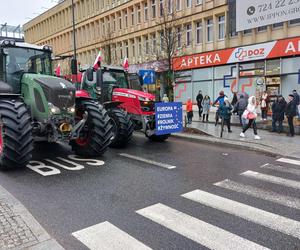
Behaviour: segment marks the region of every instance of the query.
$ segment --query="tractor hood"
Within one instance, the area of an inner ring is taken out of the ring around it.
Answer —
[[[116,88],[113,91],[115,96],[116,93],[126,96],[125,95],[133,97],[133,96],[143,98],[149,101],[155,101],[155,96],[149,93],[144,92],[142,91],[130,89]]]
[[[68,108],[74,106],[75,100],[75,92],[76,90],[74,85],[70,82],[64,79],[52,76],[47,75],[31,74],[25,74],[23,77],[24,80],[31,80],[35,82],[40,85],[43,91],[48,102],[52,103],[55,106],[61,109],[63,109]]]

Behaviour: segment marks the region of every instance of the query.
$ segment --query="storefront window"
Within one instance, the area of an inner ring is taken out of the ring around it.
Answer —
[[[264,75],[265,73],[265,61],[255,61],[257,62],[250,63],[246,63],[240,64],[240,76],[252,74],[250,75]]]
[[[295,73],[299,73],[300,67],[300,57],[296,57],[292,58],[286,58],[282,59],[282,74]]]
[[[266,75],[276,75],[280,74],[280,59],[275,59],[277,60],[270,60],[266,61]]]
[[[174,100],[177,102],[187,103],[186,102],[189,97],[193,99],[192,94],[193,93],[192,86],[191,82],[184,82],[180,83],[176,83],[174,89]]]
[[[214,74],[214,79],[223,79],[225,75],[228,78],[236,77],[237,74],[236,65],[225,65],[227,66],[223,66],[215,67]]]
[[[200,82],[193,82],[193,100],[195,103],[196,99],[196,98],[199,92],[200,89],[201,91],[203,96],[208,95],[212,101],[213,97],[213,85],[212,81],[202,81]]]
[[[213,68],[211,67],[209,68],[205,68],[201,69],[193,70],[193,78],[192,76],[193,81],[209,80],[213,78]]]

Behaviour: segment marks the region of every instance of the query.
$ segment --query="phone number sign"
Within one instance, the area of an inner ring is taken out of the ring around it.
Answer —
[[[174,133],[181,132],[183,129],[183,120],[182,107],[182,103],[180,102],[168,102],[166,103],[162,102],[160,103],[156,103],[155,105],[155,109],[156,131],[155,135],[161,135]]]
[[[277,23],[291,20],[299,18],[300,14],[300,0],[267,0],[263,1],[259,0],[251,0],[247,1],[243,0],[236,0],[236,30],[239,31],[250,29],[258,27]]]

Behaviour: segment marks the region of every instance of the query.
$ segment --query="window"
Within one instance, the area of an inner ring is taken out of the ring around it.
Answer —
[[[160,6],[159,4],[160,10],[160,16],[163,16],[164,14],[164,8],[163,4],[164,6],[164,1],[162,0],[160,0]]]
[[[127,29],[128,25],[128,14],[126,10],[125,12],[125,16],[124,14],[125,18],[125,26]]]
[[[145,37],[145,44],[146,54],[148,55],[150,51],[149,50],[149,41],[148,37]]]
[[[246,36],[246,34],[251,34],[252,33],[252,29],[246,29],[248,30],[244,30],[243,32]]]
[[[152,4],[152,18],[156,18],[156,0],[151,0]]]
[[[186,27],[186,46],[190,46],[191,44],[191,24],[187,24]]]
[[[135,44],[133,39],[132,42],[132,56],[135,57]]]
[[[181,10],[181,0],[176,0],[176,10],[179,11]]]
[[[127,54],[124,56],[128,58],[129,56],[129,52],[128,43],[126,40],[125,45],[125,53]]]
[[[224,39],[225,37],[225,16],[223,15],[224,16],[219,16],[218,19],[218,38],[220,39]]]
[[[179,26],[177,29],[177,42],[178,48],[181,48],[182,46],[182,34],[181,29]]]
[[[162,31],[160,34],[160,42],[161,50],[163,53],[164,49],[164,34]]]
[[[137,7],[137,23],[140,24],[141,22],[141,7],[139,4]]]
[[[279,22],[281,23],[276,23],[272,25],[272,28],[275,29],[282,28],[283,26],[283,22]]]
[[[122,17],[120,13],[119,18],[119,28],[121,31],[122,27]]]
[[[138,52],[139,56],[142,56],[142,44],[140,36],[138,39]]]
[[[212,19],[208,19],[206,20],[207,32],[207,42],[212,42],[213,40],[213,19],[211,18]]]
[[[134,15],[134,11],[132,8],[131,13],[131,23],[133,27],[134,25],[135,21],[134,23],[135,16]]]
[[[202,23],[200,22],[196,22],[196,43],[198,44],[202,43]]]
[[[289,21],[289,25],[299,25],[300,23],[300,18],[292,20]]]
[[[263,32],[267,30],[267,26],[260,26],[262,27],[258,27],[257,30],[259,32]]]
[[[192,0],[186,0],[186,7],[189,8],[192,6]]]
[[[196,0],[196,5],[198,5],[202,4],[202,0]]]
[[[113,31],[116,31],[116,19],[114,15],[113,20]]]
[[[168,0],[168,13],[171,14],[173,13],[173,0]]]
[[[144,4],[144,17],[145,21],[148,21],[148,5],[146,1]]]
[[[156,33],[152,34],[152,39],[151,37],[152,41],[152,53],[156,53],[156,46],[157,48],[156,41],[156,34],[154,34]]]

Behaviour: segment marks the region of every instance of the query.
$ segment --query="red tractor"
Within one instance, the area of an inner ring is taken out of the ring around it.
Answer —
[[[123,147],[128,143],[132,136],[133,130],[138,130],[143,131],[147,138],[153,141],[164,142],[169,136],[169,134],[163,135],[155,135],[155,96],[151,94],[141,91],[141,85],[132,79],[130,81],[128,75],[122,67],[106,66],[102,65],[102,67],[96,70],[92,68],[87,69],[82,75],[81,90],[77,91],[77,95],[83,97],[91,97],[99,100],[99,101],[107,111],[114,124],[114,135],[110,146],[115,147]]]

